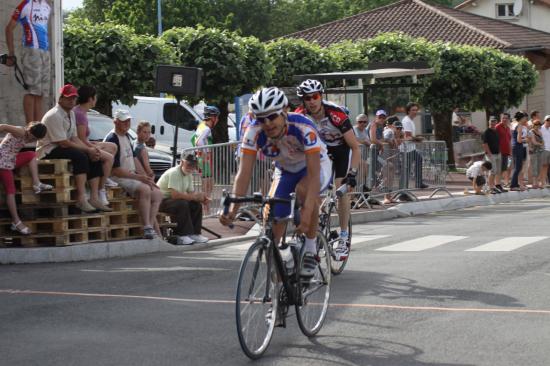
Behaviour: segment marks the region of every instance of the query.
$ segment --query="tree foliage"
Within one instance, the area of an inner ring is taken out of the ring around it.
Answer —
[[[274,64],[275,72],[270,84],[280,86],[294,86],[295,82],[292,77],[299,74],[307,74],[334,71],[337,67],[337,60],[328,49],[322,48],[316,44],[313,44],[301,39],[279,39],[266,45],[267,51]]]
[[[268,40],[356,14],[365,11],[393,3],[395,0],[215,0],[162,0],[162,9],[164,29],[169,29],[173,27],[194,27],[201,24],[207,27],[216,27],[238,32],[246,36],[254,36],[262,40]],[[75,11],[78,16],[87,18],[94,22],[112,21],[118,24],[125,24],[134,28],[137,33],[144,34],[157,34],[157,0],[84,0],[83,9]],[[434,2],[446,5],[450,5],[451,0],[438,0]]]
[[[148,36],[136,36],[132,29],[124,26],[107,23],[95,24],[80,21],[66,24],[64,30],[64,46],[65,80],[76,85],[93,85],[98,91],[98,110],[110,115],[112,101],[119,100],[126,104],[134,104],[133,96],[152,94],[154,86],[155,65],[170,63],[175,59],[174,51],[162,41],[156,38]]]
[[[227,103],[237,96],[241,95],[267,83],[273,72],[272,64],[263,45],[256,39],[252,37],[242,37],[234,33],[218,29],[198,27],[199,28],[174,28],[165,32],[162,37],[167,43],[173,45],[177,51],[178,59],[182,65],[203,68],[202,88],[204,99],[209,103],[216,103],[222,111],[221,120],[214,132],[214,141],[227,141],[227,127],[226,123]]]

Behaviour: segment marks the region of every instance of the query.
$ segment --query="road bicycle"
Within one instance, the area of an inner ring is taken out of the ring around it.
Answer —
[[[330,184],[326,192],[326,195],[321,204],[319,216],[319,231],[321,231],[327,240],[331,258],[331,270],[332,274],[337,275],[343,272],[349,258],[351,252],[352,226],[351,213],[350,215],[347,228],[348,234],[348,238],[346,242],[348,249],[348,255],[345,259],[338,261],[336,259],[336,249],[340,243],[340,237],[337,229],[340,225],[332,226],[331,215],[336,212],[337,196],[342,195],[347,193],[347,186],[345,185],[336,190],[334,188],[333,184]]]
[[[305,336],[314,337],[321,329],[327,314],[331,283],[331,257],[327,240],[320,231],[317,235],[317,251],[316,258],[318,263],[313,276],[308,278],[300,275],[304,251],[303,241],[299,236],[287,243],[284,237],[280,248],[287,251],[289,245],[291,255],[284,261],[278,246],[274,241],[272,228],[274,223],[294,221],[295,225],[299,226],[295,194],[291,194],[291,199],[264,197],[260,194],[241,197],[232,197],[224,191],[222,199],[222,205],[226,215],[231,203],[255,203],[261,206],[260,217],[256,219],[261,228],[260,233],[243,258],[238,277],[236,295],[236,323],[239,342],[243,351],[249,358],[254,359],[261,357],[268,347],[276,326],[285,327],[290,307],[294,306],[299,327]],[[291,214],[284,218],[275,218],[272,207],[278,204],[291,204]]]

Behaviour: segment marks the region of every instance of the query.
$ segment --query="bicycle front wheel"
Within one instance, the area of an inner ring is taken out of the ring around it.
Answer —
[[[250,247],[243,260],[239,273],[236,296],[236,319],[238,338],[243,351],[250,359],[257,359],[263,354],[269,345],[273,334],[276,318],[278,303],[278,296],[276,282],[276,272],[273,260],[273,254],[269,247],[258,241]]]
[[[302,297],[302,304],[296,304],[296,313],[299,326],[304,335],[311,337],[315,336],[320,330],[326,317],[329,303],[331,280],[331,257],[327,241],[324,235],[320,231],[317,234],[317,253],[319,261],[314,275],[310,280],[302,279],[299,285],[299,289]]]

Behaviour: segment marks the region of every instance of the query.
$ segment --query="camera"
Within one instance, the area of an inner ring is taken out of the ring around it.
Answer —
[[[8,60],[8,59],[12,58],[14,62],[15,60],[15,56],[10,56],[7,54],[1,54],[0,57],[0,64],[2,64],[6,65]]]

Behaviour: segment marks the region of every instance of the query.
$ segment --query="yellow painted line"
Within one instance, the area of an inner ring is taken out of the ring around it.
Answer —
[[[508,308],[460,308],[440,307],[418,306],[386,305],[388,304],[355,304],[331,303],[329,307],[340,308],[365,308],[395,310],[428,311],[454,312],[500,313],[535,314],[550,315],[550,310],[534,309]],[[220,304],[234,304],[234,300],[219,300],[197,299],[134,295],[116,294],[82,293],[76,292],[41,291],[33,290],[0,289],[0,294],[13,295],[33,295],[87,297],[102,298],[136,299],[193,303]]]

